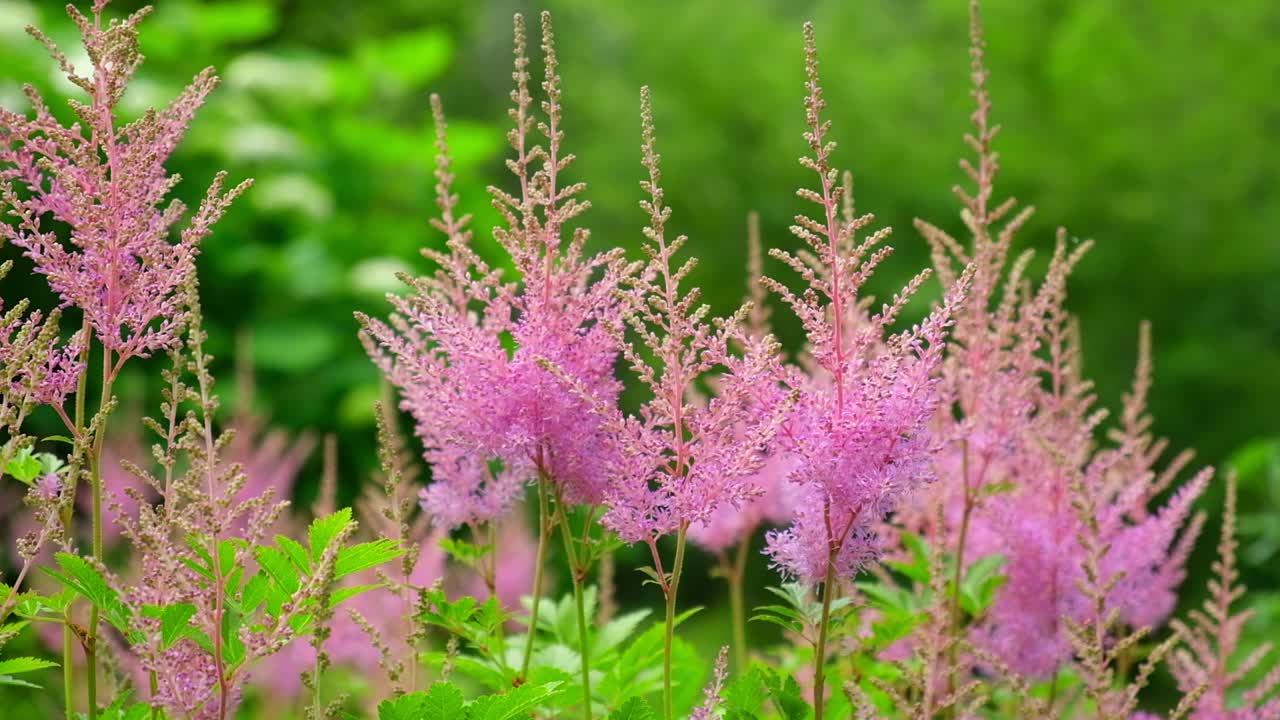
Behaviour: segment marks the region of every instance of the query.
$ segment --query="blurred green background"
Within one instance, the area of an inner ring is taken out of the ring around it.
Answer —
[[[352,310],[381,314],[397,270],[423,270],[418,248],[443,240],[426,226],[433,209],[428,91],[444,96],[463,205],[475,213],[481,250],[497,261],[485,185],[508,182],[503,166],[512,12],[555,12],[565,87],[567,146],[580,157],[571,175],[588,183],[595,247],[623,245],[636,257],[640,240],[638,88],[651,84],[674,227],[691,235],[690,250],[704,258],[693,277],[717,312],[729,312],[743,295],[746,215],[758,209],[769,244],[791,245],[786,228],[800,204],[791,191],[809,178],[795,161],[803,150],[801,21],[816,21],[839,163],[856,171],[858,205],[896,228],[897,253],[873,283],[876,294],[889,293],[928,262],[925,246],[909,224],[917,216],[961,232],[953,195],[969,108],[964,0],[783,0],[602,2],[555,0],[538,6],[517,2],[254,0],[161,0],[141,35],[147,61],[125,102],[128,113],[169,100],[202,66],[215,65],[225,79],[172,164],[186,179],[178,193],[194,200],[218,168],[259,183],[229,214],[206,245],[200,268],[212,346],[228,381],[237,334],[251,335],[259,407],[275,426],[338,433],[347,499],[373,467],[372,403],[380,380],[356,340]],[[1216,467],[1233,460],[1242,468],[1247,580],[1259,590],[1280,588],[1280,476],[1276,440],[1280,433],[1280,138],[1280,5],[1273,0],[1122,2],[1118,0],[987,0],[985,10],[1004,169],[1000,189],[1040,208],[1021,243],[1047,251],[1057,225],[1099,242],[1072,279],[1070,305],[1082,318],[1087,367],[1104,404],[1114,408],[1131,377],[1139,321],[1154,323],[1157,383],[1151,400],[1157,431]],[[70,92],[39,45],[24,35],[23,25],[36,22],[69,50],[76,39],[58,1],[0,0],[0,104],[22,110],[21,81],[31,81],[52,98]],[[21,259],[3,293],[47,299]],[[714,603],[718,585],[695,584],[688,600]],[[800,332],[778,312],[778,334],[794,349]],[[1206,553],[1200,554],[1188,589],[1203,587]],[[298,493],[305,502],[319,473],[311,472]],[[1221,486],[1202,501],[1211,512],[1221,501]],[[112,13],[142,4],[116,0]]]

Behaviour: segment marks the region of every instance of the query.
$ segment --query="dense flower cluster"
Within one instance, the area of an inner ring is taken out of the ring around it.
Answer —
[[[33,34],[45,44],[72,84],[89,94],[89,104],[72,101],[72,107],[82,124],[64,128],[33,88],[26,88],[34,113],[33,119],[0,108],[0,196],[15,224],[0,224],[0,233],[24,251],[64,303],[82,310],[98,341],[116,357],[117,368],[128,359],[176,346],[181,324],[181,289],[192,281],[199,243],[248,183],[224,190],[225,175],[218,176],[175,244],[168,239],[187,210],[181,202],[166,198],[179,179],[163,166],[179,143],[194,115],[218,82],[211,68],[202,71],[168,107],[151,111],[133,122],[117,127],[116,107],[141,62],[136,30],[148,11],[140,11],[121,21],[103,22],[104,2],[98,2],[90,19],[71,6],[68,10],[81,32],[92,72],[83,75],[48,37],[34,30]],[[70,247],[59,239],[53,220],[70,226]]]
[[[788,372],[787,383],[801,395],[795,411],[783,426],[782,445],[796,458],[791,480],[802,488],[792,526],[769,535],[769,553],[783,571],[808,581],[831,583],[834,577],[850,577],[878,554],[875,529],[887,513],[929,479],[934,442],[927,431],[928,420],[937,412],[936,372],[941,362],[945,332],[955,305],[963,299],[963,283],[954,288],[944,304],[918,326],[889,337],[884,336],[925,276],[919,276],[878,313],[870,314],[857,291],[890,250],[878,247],[888,231],[876,232],[861,240],[856,234],[873,222],[873,216],[854,214],[851,183],[839,185],[839,173],[830,163],[835,144],[827,138],[829,123],[820,116],[825,105],[819,80],[817,52],[812,26],[806,24],[807,140],[811,154],[800,162],[818,176],[819,190],[801,189],[797,195],[819,207],[820,219],[798,214],[792,232],[809,246],[810,252],[798,255],[776,250],[772,253],[806,279],[810,289],[798,294],[778,281],[766,281],[793,308],[808,336],[812,372]]]
[[[423,251],[439,268],[434,275],[410,280],[412,295],[389,297],[396,311],[389,324],[361,316],[370,352],[402,395],[404,408],[414,416],[435,480],[423,495],[424,508],[445,527],[496,519],[506,513],[525,481],[541,478],[552,482],[569,503],[595,504],[604,497],[610,453],[593,406],[615,404],[622,388],[612,369],[621,347],[617,339],[622,302],[616,290],[631,270],[617,250],[592,256],[585,251],[588,231],[570,225],[590,204],[578,198],[585,185],[565,182],[562,174],[575,158],[563,149],[559,78],[550,16],[543,15],[544,67],[542,121],[534,113],[523,19],[516,18],[510,142],[516,156],[506,164],[520,185],[516,194],[491,187],[494,202],[507,224],[494,232],[520,276],[508,283],[470,248],[469,216],[456,217],[443,115],[438,99],[433,99],[437,133],[437,202],[442,216],[433,224],[447,236],[447,251]],[[565,392],[556,372],[570,376],[585,396]]]
[[[1114,581],[1106,602],[1130,628],[1153,627],[1170,614],[1198,523],[1179,534],[1209,476],[1208,469],[1180,489],[1158,513],[1149,509],[1191,458],[1184,453],[1163,471],[1156,469],[1165,444],[1151,438],[1145,404],[1151,377],[1149,328],[1143,327],[1136,378],[1117,426],[1108,434],[1114,445],[1100,448],[1093,437],[1106,416],[1095,408],[1090,383],[1082,378],[1075,322],[1064,307],[1067,277],[1090,243],[1071,243],[1061,231],[1044,280],[1035,289],[1024,275],[1031,258],[1029,251],[1009,263],[1014,235],[1030,216],[1030,208],[1018,212],[1012,199],[998,204],[993,197],[999,157],[991,148],[999,127],[992,126],[981,30],[975,13],[972,31],[973,133],[965,139],[978,158],[962,165],[976,188],[972,193],[957,189],[972,242],[966,247],[928,222],[916,223],[932,247],[937,272],[947,291],[962,284],[954,269],[957,261],[970,269],[969,303],[957,314],[952,341],[940,375],[943,400],[933,426],[946,445],[934,463],[941,481],[932,496],[945,504],[944,526],[924,528],[929,537],[955,551],[961,565],[992,555],[1004,556],[1007,581],[989,615],[972,628],[973,640],[1019,672],[1035,678],[1050,677],[1073,656],[1066,620],[1084,621],[1091,607],[1082,589],[1084,551],[1077,539],[1086,528],[1072,499],[1077,486],[1090,496],[1106,553],[1099,570]]]

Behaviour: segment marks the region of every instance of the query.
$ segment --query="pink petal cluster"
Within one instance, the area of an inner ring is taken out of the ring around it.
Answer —
[[[652,542],[660,536],[686,531],[692,525],[706,522],[718,507],[738,508],[760,492],[751,480],[765,462],[764,450],[776,432],[787,399],[778,379],[777,343],[770,337],[753,336],[742,327],[745,310],[726,320],[707,321],[708,307],[699,305],[699,290],[682,290],[681,284],[695,264],[692,259],[676,264],[675,256],[688,238],[669,239],[664,231],[671,210],[664,205],[648,89],[642,88],[643,156],[649,178],[641,184],[650,198],[640,203],[651,219],[645,231],[649,261],[629,286],[630,310],[625,320],[639,340],[623,348],[623,355],[651,396],[636,415],[626,416],[614,405],[597,406],[616,450],[603,522],[627,542]],[[697,383],[714,377],[716,395],[703,403],[696,398]],[[577,395],[587,397],[590,389],[576,383]]]
[[[902,293],[873,316],[857,296],[859,288],[888,253],[888,248],[874,249],[887,233],[883,230],[860,240],[856,235],[874,218],[854,215],[850,187],[837,184],[837,171],[829,165],[834,143],[825,138],[830,124],[820,118],[824,107],[812,26],[806,26],[808,144],[812,154],[801,162],[818,176],[819,190],[799,190],[799,197],[818,205],[820,218],[798,215],[792,232],[809,246],[807,253],[793,254],[775,250],[772,254],[794,269],[810,286],[800,294],[771,279],[768,284],[790,305],[807,333],[813,372],[790,371],[786,381],[801,398],[779,434],[781,447],[795,458],[791,479],[800,488],[792,525],[769,534],[767,551],[782,572],[812,583],[851,576],[880,553],[875,527],[905,498],[930,478],[932,454],[937,447],[927,427],[939,405],[936,375],[952,308],[963,296],[963,285],[921,324],[895,335],[885,335],[924,276],[914,279]]]
[[[69,81],[89,95],[89,102],[70,101],[80,122],[64,128],[32,87],[25,90],[34,110],[31,118],[0,108],[0,195],[14,223],[0,223],[0,235],[22,248],[62,301],[83,311],[97,338],[115,356],[116,368],[129,358],[175,346],[182,307],[178,289],[192,282],[199,243],[247,183],[223,192],[224,175],[219,175],[185,228],[174,230],[187,211],[182,203],[167,197],[179,179],[163,167],[217,81],[211,69],[203,70],[168,107],[149,111],[129,124],[117,125],[117,104],[142,60],[137,41],[137,27],[147,12],[142,10],[121,21],[102,18],[103,2],[98,2],[90,19],[71,6],[68,11],[80,30],[91,66],[84,76],[44,34],[32,31],[60,64]],[[59,238],[54,222],[70,227],[69,244]]]
[[[787,482],[796,461],[775,442],[762,451],[759,469],[743,478],[750,489],[749,496],[736,506],[728,503],[719,505],[706,517],[690,526],[688,538],[709,552],[719,554],[740,543],[748,541],[757,529],[764,525],[779,525],[790,521],[796,503],[797,487]],[[751,305],[743,324],[747,333],[757,339],[766,337],[770,333],[769,320],[770,309],[766,302],[767,289],[762,281],[763,255],[758,216],[750,216],[748,235],[748,301]],[[748,429],[744,423],[739,429],[744,436]],[[711,383],[713,391],[718,383]]]
[[[63,343],[59,334],[59,315],[56,311],[48,316],[38,310],[28,312],[28,303],[24,299],[8,309],[0,297],[0,386],[5,390],[0,396],[0,427],[16,426],[29,413],[29,404],[46,405],[63,412],[67,398],[76,391],[80,377],[85,369],[82,357],[85,341],[83,333],[76,333]],[[8,261],[0,266],[0,280],[4,277],[12,265]]]
[[[612,369],[620,348],[617,331],[622,303],[617,290],[629,270],[619,251],[590,255],[585,250],[588,232],[567,226],[590,205],[577,198],[584,186],[564,181],[561,173],[573,159],[563,151],[560,124],[560,84],[549,17],[543,16],[543,38],[546,72],[542,121],[534,121],[522,19],[517,17],[511,144],[516,156],[507,163],[520,184],[519,194],[490,189],[507,225],[494,231],[519,274],[516,282],[506,282],[470,248],[469,216],[456,217],[443,114],[434,98],[438,131],[437,190],[441,217],[435,224],[448,238],[447,250],[424,252],[440,267],[434,275],[411,280],[412,295],[389,298],[396,312],[386,323],[361,316],[369,352],[402,395],[402,407],[413,415],[435,481],[423,494],[423,507],[444,527],[491,520],[505,513],[525,482],[538,478],[550,480],[567,503],[597,503],[604,497],[610,448],[594,406],[615,404],[622,388]],[[583,395],[565,391],[560,373],[570,378]],[[535,125],[546,143],[536,145],[531,131]]]
[[[973,640],[1021,675],[1037,678],[1050,676],[1073,657],[1064,620],[1087,621],[1093,609],[1080,587],[1085,557],[1078,539],[1086,527],[1072,498],[1086,492],[1097,509],[1100,540],[1108,548],[1100,564],[1104,580],[1117,579],[1105,602],[1125,626],[1150,628],[1169,615],[1199,521],[1183,532],[1192,503],[1208,481],[1208,470],[1178,490],[1161,510],[1151,510],[1154,499],[1170,487],[1190,456],[1183,453],[1163,470],[1156,469],[1165,444],[1152,438],[1145,406],[1151,371],[1148,329],[1143,327],[1136,380],[1107,446],[1099,447],[1095,436],[1106,415],[1095,408],[1091,384],[1082,377],[1075,321],[1064,309],[1067,276],[1090,243],[1070,243],[1061,231],[1045,277],[1037,288],[1025,276],[1031,253],[1008,261],[1013,237],[1030,215],[1029,208],[1015,213],[1012,199],[996,205],[992,198],[998,163],[991,146],[998,128],[989,123],[990,107],[980,27],[975,12],[972,36],[974,132],[965,139],[977,154],[977,163],[961,163],[977,190],[972,194],[957,189],[964,206],[963,219],[974,240],[968,248],[931,224],[916,223],[932,246],[935,269],[947,290],[957,287],[956,261],[971,275],[968,304],[958,315],[942,373],[943,404],[935,420],[935,432],[946,444],[936,460],[936,499],[943,501],[944,527],[934,527],[923,502],[918,517],[907,514],[904,521],[968,563],[986,555],[1003,555],[1006,581],[990,611],[972,627]]]

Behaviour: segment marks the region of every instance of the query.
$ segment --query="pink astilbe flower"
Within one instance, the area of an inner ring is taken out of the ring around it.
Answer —
[[[723,703],[722,694],[728,674],[728,646],[721,648],[716,660],[712,682],[704,689],[704,700],[703,704],[694,709],[689,716],[689,720],[713,720],[719,716],[716,712]]]
[[[83,333],[77,333],[64,342],[60,339],[58,310],[46,315],[38,310],[29,311],[29,302],[24,299],[8,308],[0,296],[0,391],[0,430],[16,434],[35,405],[49,405],[69,422],[65,409],[67,398],[75,392],[81,375],[85,369],[82,357],[85,340]],[[12,262],[0,263],[0,281],[10,272]]]
[[[778,379],[777,343],[770,336],[754,337],[742,325],[747,306],[730,318],[707,321],[709,307],[698,304],[699,290],[679,287],[696,263],[692,258],[676,266],[675,256],[688,239],[684,236],[668,239],[665,229],[671,210],[664,205],[648,87],[642,89],[643,159],[649,178],[640,184],[650,198],[640,203],[651,221],[645,232],[649,261],[630,289],[632,309],[626,320],[640,341],[623,347],[624,357],[652,396],[635,416],[623,417],[614,406],[598,407],[618,447],[603,523],[617,532],[624,541],[652,543],[663,535],[678,534],[682,538],[692,524],[706,521],[719,506],[739,507],[760,492],[748,479],[764,465],[764,450],[774,435],[787,402]],[[714,379],[716,394],[704,403],[690,401],[702,379]]]
[[[89,102],[69,101],[81,124],[63,127],[33,88],[25,89],[34,111],[32,119],[0,108],[0,196],[15,224],[0,223],[0,234],[22,248],[64,303],[81,309],[98,339],[111,355],[113,376],[127,359],[173,347],[177,342],[182,306],[178,291],[192,280],[199,244],[234,199],[248,187],[247,182],[224,192],[225,174],[219,174],[175,244],[168,239],[187,210],[181,202],[166,198],[180,178],[168,174],[164,165],[184,135],[192,117],[218,82],[211,68],[201,72],[167,108],[149,111],[138,119],[118,127],[115,110],[141,60],[136,30],[148,11],[144,9],[123,20],[104,20],[105,0],[93,4],[91,19],[69,5],[68,11],[81,33],[92,71],[84,76],[49,38],[34,28],[30,33],[45,45],[71,83],[89,95]],[[54,221],[70,226],[70,243],[65,245],[51,225]]]
[[[790,521],[795,499],[795,488],[787,482],[795,461],[775,443],[762,454],[764,459],[758,470],[745,478],[746,483],[755,490],[738,505],[722,504],[700,521],[690,526],[688,538],[711,553],[723,553],[732,547],[748,540],[759,527],[766,524],[778,525]],[[762,338],[770,333],[769,321],[770,309],[767,303],[767,289],[762,282],[763,254],[758,215],[753,213],[749,218],[748,233],[748,300],[750,307],[743,326],[751,337]]]
[[[1108,548],[1097,564],[1102,578],[1117,578],[1106,593],[1106,609],[1129,627],[1146,628],[1161,622],[1174,607],[1174,591],[1201,521],[1193,520],[1185,532],[1191,504],[1208,481],[1208,469],[1184,486],[1157,513],[1148,509],[1191,459],[1188,453],[1178,456],[1162,472],[1155,469],[1166,444],[1151,437],[1145,403],[1151,375],[1149,329],[1142,329],[1136,378],[1108,447],[1099,447],[1094,435],[1106,416],[1095,408],[1092,386],[1082,375],[1075,321],[1065,309],[1067,276],[1091,243],[1071,244],[1060,230],[1044,281],[1036,288],[1024,275],[1032,257],[1029,251],[1008,262],[1014,236],[1030,216],[1031,208],[1015,212],[1015,200],[994,203],[994,185],[999,166],[992,144],[999,127],[992,125],[980,19],[975,2],[971,8],[973,131],[965,140],[977,155],[977,163],[961,162],[976,191],[957,190],[972,243],[968,248],[935,226],[917,220],[917,226],[931,245],[935,267],[946,291],[959,285],[955,261],[971,269],[969,301],[957,317],[942,374],[943,405],[935,420],[935,432],[946,443],[935,464],[939,478],[932,500],[943,502],[943,527],[933,527],[927,501],[905,516],[902,523],[954,552],[961,567],[985,555],[1003,555],[1006,582],[990,611],[972,627],[973,640],[1017,673],[1034,678],[1050,676],[1073,657],[1066,621],[1086,622],[1093,604],[1081,588],[1086,557],[1078,538],[1087,528],[1073,504],[1073,487],[1080,486],[1096,509],[1100,547]]]
[[[423,251],[440,266],[435,275],[411,280],[413,295],[389,298],[396,311],[387,324],[361,316],[368,348],[390,381],[402,392],[402,407],[414,416],[435,480],[423,495],[424,507],[445,527],[491,520],[505,513],[524,482],[537,478],[550,480],[566,502],[594,504],[604,497],[610,448],[593,405],[614,405],[622,388],[612,369],[619,352],[620,281],[632,271],[618,250],[596,255],[586,255],[587,230],[567,228],[590,204],[577,198],[585,186],[566,182],[561,175],[574,158],[562,149],[560,85],[549,14],[542,15],[545,67],[543,121],[535,121],[529,88],[523,19],[515,17],[514,127],[507,135],[516,156],[506,163],[519,182],[518,195],[491,187],[494,203],[506,222],[494,232],[518,272],[519,281],[507,283],[470,248],[469,216],[457,217],[442,112],[433,98],[437,129],[437,200],[442,216],[433,224],[448,237],[447,251]],[[567,391],[559,378],[544,366],[550,361],[587,396]],[[536,144],[530,131],[536,126],[546,144]]]
[[[1280,720],[1280,666],[1275,666],[1251,688],[1242,689],[1246,677],[1260,667],[1274,647],[1273,642],[1263,642],[1247,654],[1240,654],[1241,642],[1253,613],[1248,610],[1237,612],[1232,607],[1244,594],[1236,564],[1236,477],[1228,476],[1225,508],[1217,558],[1213,563],[1214,576],[1209,582],[1209,597],[1201,608],[1190,612],[1190,622],[1173,621],[1186,646],[1172,652],[1169,665],[1181,691],[1189,695],[1198,690],[1203,691],[1189,717],[1194,720]]]
[[[941,349],[952,306],[962,298],[963,284],[949,295],[947,303],[918,326],[886,338],[887,331],[926,275],[916,276],[894,300],[872,316],[858,299],[858,290],[890,250],[876,247],[889,232],[884,229],[859,240],[857,233],[873,221],[872,215],[854,216],[849,186],[841,186],[829,159],[836,144],[826,139],[830,124],[820,117],[825,104],[819,82],[817,53],[812,26],[806,24],[807,115],[810,155],[800,162],[818,176],[819,190],[800,189],[797,195],[819,206],[821,219],[798,214],[792,232],[809,246],[809,251],[795,255],[775,249],[771,253],[798,272],[810,286],[799,294],[772,280],[765,280],[792,308],[805,328],[814,369],[812,375],[793,370],[786,379],[801,398],[779,437],[782,445],[796,460],[790,479],[800,487],[792,525],[769,535],[768,553],[783,572],[813,583],[851,576],[880,552],[874,528],[902,500],[931,477],[930,463],[935,444],[926,427],[939,405],[934,374],[941,362]]]

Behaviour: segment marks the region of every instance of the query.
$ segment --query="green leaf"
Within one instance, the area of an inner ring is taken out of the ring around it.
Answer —
[[[422,707],[422,720],[463,720],[466,716],[463,693],[455,686],[448,683],[436,683],[427,691]]]
[[[119,599],[118,593],[110,587],[106,580],[96,568],[83,558],[64,552],[54,556],[62,572],[43,567],[46,573],[61,583],[84,597],[102,612],[104,618],[117,629],[126,634],[129,630],[129,611]]]
[[[17,657],[0,660],[0,674],[8,675],[25,673],[50,668],[59,667],[58,663],[34,657]]]
[[[352,512],[350,508],[344,508],[323,518],[317,518],[311,525],[309,531],[310,557],[312,564],[318,563],[324,552],[338,535],[344,531],[352,522]]]
[[[472,706],[469,720],[514,720],[528,717],[531,710],[545,703],[559,692],[560,683],[550,683],[545,685],[523,685],[504,694],[483,696],[475,701]]]
[[[450,683],[442,683],[433,684],[429,690],[405,695],[394,699],[385,701],[378,706],[378,720],[466,720],[467,714],[464,697],[460,689]]]
[[[18,657],[0,660],[0,686],[6,685],[24,687],[32,689],[40,689],[40,686],[25,680],[12,677],[13,675],[31,672],[49,668],[58,667],[57,663],[32,657]]]
[[[190,635],[195,628],[191,626],[189,621],[197,612],[196,607],[189,603],[180,603],[162,607],[150,606],[143,609],[146,616],[159,618],[161,625],[161,635],[162,649],[168,649],[179,640]]]
[[[800,686],[794,677],[789,675],[784,678],[771,668],[762,672],[762,679],[771,699],[781,716],[786,720],[805,720],[812,715],[812,710],[808,704],[803,698]]]
[[[334,575],[335,580],[339,580],[349,575],[384,564],[403,555],[404,551],[396,542],[388,539],[380,539],[343,548],[339,553],[336,560]]]
[[[961,604],[966,612],[976,617],[984,613],[994,601],[996,592],[1004,583],[1006,579],[1001,571],[1005,561],[1004,556],[996,554],[984,557],[976,561],[969,567],[961,584]]]
[[[277,535],[275,539],[277,545],[286,555],[300,573],[309,573],[311,569],[310,556],[308,551],[301,544],[289,537],[282,535]]]
[[[367,584],[369,585],[349,586],[341,587],[336,589],[330,594],[329,607],[333,608],[357,596],[366,592],[384,587],[384,584]]]
[[[275,547],[260,546],[254,548],[255,559],[274,583],[278,587],[285,593],[291,595],[299,589],[301,579],[298,570],[284,551]]]
[[[448,538],[444,538],[439,541],[439,546],[452,560],[469,567],[475,567],[478,562],[492,554],[496,547],[492,544],[476,544],[464,540]]]
[[[621,615],[611,621],[598,631],[592,646],[592,656],[598,658],[621,645],[627,638],[631,636],[650,613],[649,609],[644,609]]]
[[[761,712],[765,701],[767,693],[761,670],[757,667],[753,667],[750,671],[739,676],[729,683],[725,690],[724,697],[726,710],[730,714],[735,713],[755,715]]]
[[[24,447],[17,452],[8,462],[4,470],[8,474],[27,485],[31,485],[42,472],[43,464],[30,447]]]
[[[416,692],[381,702],[378,706],[378,720],[426,720],[425,709],[426,692]]]
[[[656,716],[653,710],[643,698],[637,697],[632,697],[623,703],[623,705],[609,715],[607,720],[655,720]]]

